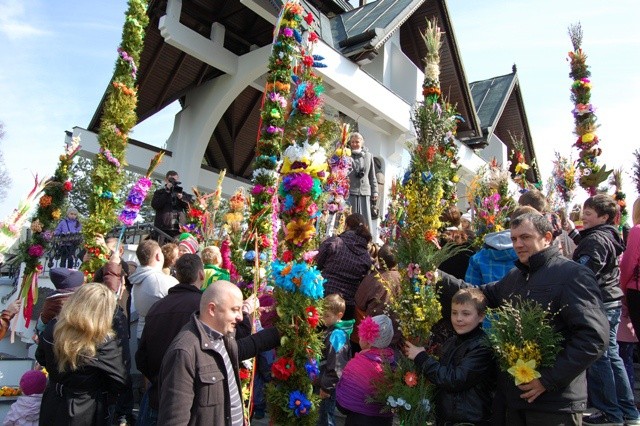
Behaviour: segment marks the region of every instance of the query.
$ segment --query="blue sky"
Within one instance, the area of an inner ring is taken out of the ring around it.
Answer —
[[[509,73],[513,63],[517,65],[527,114],[543,176],[549,176],[554,151],[577,154],[571,147],[573,140],[567,54],[571,47],[567,32],[568,24],[581,21],[585,35],[583,44],[592,72],[593,91],[592,98],[601,126],[599,133],[604,161],[608,166],[630,170],[633,163],[632,151],[640,146],[632,128],[637,111],[635,103],[640,97],[640,27],[636,21],[640,8],[638,0],[563,2],[551,0],[526,1],[516,0],[449,0],[448,4],[458,44],[469,82]],[[126,0],[93,1],[71,0],[0,0],[0,43],[4,52],[0,75],[0,119],[4,124],[6,134],[0,146],[14,183],[8,197],[0,206],[0,218],[6,217],[28,191],[32,173],[51,174],[63,149],[64,131],[76,126],[87,126],[106,87],[114,66],[126,6]],[[155,123],[143,123],[135,129],[132,137],[156,145],[162,145],[171,132],[175,107],[155,118]],[[629,175],[625,175],[625,188],[630,203],[637,197]]]

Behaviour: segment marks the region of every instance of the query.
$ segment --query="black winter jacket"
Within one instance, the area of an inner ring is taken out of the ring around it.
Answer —
[[[425,351],[417,355],[414,361],[419,371],[432,383],[438,387],[436,401],[437,425],[447,422],[479,423],[490,421],[493,393],[495,389],[496,365],[493,353],[483,329],[479,326],[468,334],[451,336],[443,346],[442,355],[439,361],[430,356]]]
[[[586,266],[593,271],[596,276],[602,295],[603,301],[607,307],[612,306],[620,306],[623,293],[619,285],[620,273],[618,261],[618,257],[624,252],[625,245],[616,228],[610,225],[604,224],[599,225],[580,231],[580,240],[573,254],[573,260],[581,264]]]
[[[74,372],[58,372],[57,360],[53,351],[53,333],[57,318],[48,323],[40,337],[40,341],[35,354],[36,360],[48,370],[49,376],[47,387],[43,395],[40,414],[40,425],[108,425],[107,395],[115,395],[123,391],[129,379],[128,372],[123,359],[122,349],[116,338],[112,338],[97,348],[96,354]]]
[[[549,306],[550,312],[557,313],[552,322],[553,328],[563,335],[562,349],[553,367],[540,369],[540,381],[546,390],[532,404],[519,397],[523,393],[515,386],[513,377],[504,372],[499,373],[498,387],[506,397],[507,408],[549,412],[580,412],[585,410],[587,401],[586,369],[603,354],[608,345],[609,325],[595,276],[591,270],[561,256],[556,247],[549,247],[529,258],[529,266],[516,261],[516,266],[500,281],[481,286],[489,307],[496,308],[506,301],[512,301],[518,297],[538,302],[543,307]],[[460,288],[472,287],[470,285],[443,272],[440,284],[442,291],[442,303],[450,303],[452,295]]]
[[[156,190],[153,195],[151,205],[156,214],[154,221],[154,226],[164,231],[178,231],[180,224],[186,224],[186,211],[188,207],[188,203],[173,196],[171,191],[167,190],[166,186]]]

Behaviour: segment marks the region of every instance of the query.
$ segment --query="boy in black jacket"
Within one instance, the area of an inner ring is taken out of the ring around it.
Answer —
[[[405,348],[408,357],[413,360],[419,371],[438,387],[436,398],[436,407],[437,425],[465,423],[476,425],[491,425],[491,409],[496,373],[494,356],[481,325],[484,319],[486,310],[486,298],[479,288],[466,288],[457,291],[452,300],[451,321],[456,334],[444,343],[440,360],[435,359],[427,354],[424,348],[418,347],[407,342]]]
[[[356,320],[342,320],[346,307],[345,300],[338,294],[330,294],[324,298],[324,310],[323,321],[326,327],[323,352],[317,384],[320,389],[320,396],[321,400],[318,426],[332,426],[336,425],[334,416],[336,405],[336,399],[335,388],[342,374],[342,370],[351,358],[350,335]]]

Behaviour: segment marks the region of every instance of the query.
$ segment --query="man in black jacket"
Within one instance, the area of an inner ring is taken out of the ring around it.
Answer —
[[[506,399],[508,425],[581,425],[581,412],[586,409],[587,401],[586,369],[603,354],[608,344],[609,328],[596,279],[592,271],[561,256],[557,248],[552,246],[552,229],[548,220],[541,214],[527,213],[511,221],[511,238],[518,257],[514,268],[500,281],[481,286],[489,307],[496,308],[505,302],[519,298],[532,300],[549,309],[554,315],[552,322],[553,328],[563,336],[562,348],[553,367],[540,369],[541,377],[515,387],[513,378],[503,371],[498,377],[498,387]],[[444,273],[440,284],[443,291],[443,303],[448,303],[454,292],[471,285]]]
[[[242,309],[243,303],[242,294],[237,286],[227,281],[218,281],[207,288],[203,294],[200,304],[200,311],[192,316],[189,322],[175,338],[165,354],[159,379],[160,391],[160,408],[158,424],[167,425],[215,425],[244,426],[243,407],[239,375],[239,361],[254,357],[259,353],[279,346],[280,337],[276,328],[270,328],[236,341],[236,327],[243,319]]]
[[[630,383],[622,360],[620,356],[616,337],[621,314],[623,293],[619,284],[619,272],[618,258],[626,248],[618,231],[613,225],[618,214],[618,206],[613,198],[605,194],[599,194],[589,198],[584,202],[582,218],[584,229],[580,231],[578,244],[573,254],[573,260],[591,269],[596,276],[601,293],[609,326],[609,344],[603,356],[594,363],[587,371],[589,399],[594,407],[599,411],[584,419],[584,425],[619,424],[640,424],[640,416],[634,402],[633,388]]]
[[[158,228],[170,236],[175,237],[180,234],[180,226],[186,223],[186,212],[188,208],[191,196],[183,191],[183,189],[180,185],[179,176],[176,171],[171,170],[166,173],[165,182],[164,186],[155,191],[152,198],[151,205],[156,214],[154,221],[154,226]]]

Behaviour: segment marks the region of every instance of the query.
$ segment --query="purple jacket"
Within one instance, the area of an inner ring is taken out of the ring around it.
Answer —
[[[322,242],[315,260],[319,269],[326,280],[325,287],[325,295],[337,293],[345,299],[347,305],[355,305],[355,294],[361,281],[369,271],[373,262],[368,252],[366,239],[358,235],[354,231],[348,230],[337,236],[331,237]]]
[[[384,404],[367,403],[367,398],[373,396],[375,389],[371,381],[382,376],[384,362],[394,362],[394,354],[391,348],[378,349],[377,347],[357,353],[347,364],[342,372],[342,376],[336,388],[336,398],[338,403],[346,409],[364,415],[386,417],[392,417],[393,413],[381,413],[380,411],[384,408]]]

